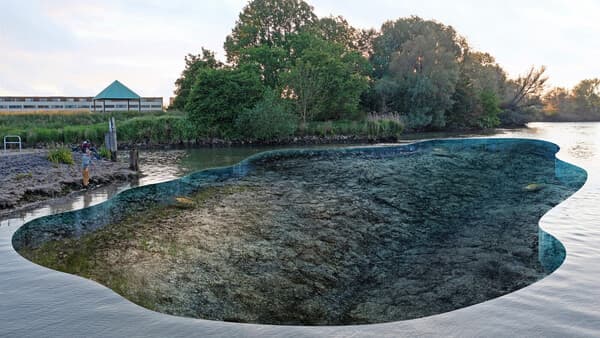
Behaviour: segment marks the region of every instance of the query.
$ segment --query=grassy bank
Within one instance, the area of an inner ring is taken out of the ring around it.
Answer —
[[[188,120],[184,113],[176,112],[143,113],[133,112],[123,112],[111,114],[80,112],[58,112],[54,113],[0,113],[0,137],[7,135],[19,135],[26,146],[46,145],[51,143],[70,144],[76,144],[86,139],[101,145],[104,141],[104,135],[108,130],[108,116],[114,116],[117,122],[118,138],[119,142],[130,143],[173,144],[202,139],[203,132],[196,130]],[[345,121],[310,122],[302,126],[297,126],[296,130],[291,137],[314,136],[322,137],[351,136],[367,139],[387,139],[397,137],[403,132],[403,124],[393,119],[383,118],[369,118],[358,121]],[[256,141],[255,139],[239,136],[227,138],[228,141]]]
[[[110,114],[83,112],[26,113],[0,113],[0,136],[11,135],[19,135],[28,146],[51,143],[76,144],[86,139],[99,144],[104,141],[104,135],[108,130],[108,116],[116,117],[119,141],[126,142],[141,142],[147,139],[156,142],[167,142],[172,139],[184,139],[189,137],[189,133],[184,135],[180,132],[185,129],[184,114],[176,112],[165,113],[161,112],[121,112]]]

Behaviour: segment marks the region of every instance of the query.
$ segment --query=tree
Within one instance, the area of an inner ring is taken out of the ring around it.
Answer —
[[[351,26],[342,16],[332,17],[319,18],[308,30],[314,34],[331,43],[335,43],[343,46],[350,50],[359,50],[360,31]]]
[[[574,105],[573,98],[571,94],[567,89],[558,87],[552,89],[545,94],[543,98],[544,108],[544,113],[548,116],[554,116],[561,115],[565,114],[570,115],[574,113],[576,109]]]
[[[446,124],[445,112],[453,106],[453,96],[459,77],[459,65],[458,61],[462,56],[462,51],[455,31],[450,27],[431,21],[425,21],[417,17],[413,17],[406,19],[400,19],[394,22],[388,22],[383,25],[381,34],[375,40],[375,51],[372,59],[375,69],[375,76],[379,77],[376,86],[382,98],[382,108],[404,113],[408,127],[413,129],[434,128],[443,128]]]
[[[402,45],[418,36],[434,36],[441,48],[454,54],[459,58],[462,51],[456,31],[450,26],[446,26],[435,21],[424,20],[416,16],[412,16],[408,18],[401,18],[395,21],[389,21],[384,23],[381,28],[381,32],[373,39],[373,53],[371,57],[371,61],[375,70],[375,78],[381,78],[385,76],[389,68],[390,63],[394,55],[401,49]]]
[[[252,108],[263,96],[264,88],[261,82],[258,69],[246,66],[236,68],[226,67],[218,69],[202,69],[197,75],[196,81],[192,89],[185,109],[188,113],[188,117],[195,127],[199,136],[232,138],[236,137],[235,128],[235,122],[239,113],[246,109]]]
[[[542,66],[537,70],[533,65],[527,73],[510,82],[510,86],[512,90],[510,94],[509,99],[503,106],[508,109],[513,110],[519,110],[533,102],[537,102],[545,87],[545,85],[548,79],[544,74],[546,70],[546,66]]]
[[[293,52],[293,65],[283,80],[285,92],[296,104],[298,113],[304,123],[313,118],[320,120],[325,120],[345,118],[353,118],[358,111],[361,94],[367,89],[367,78],[365,74],[367,70],[367,60],[355,51],[348,51],[343,45],[329,42],[310,33],[302,33],[296,35],[290,42]]]
[[[197,55],[189,54],[185,57],[185,67],[180,77],[175,81],[176,88],[174,92],[176,96],[173,103],[172,108],[180,110],[184,109],[191,90],[196,80],[196,76],[201,69],[217,69],[223,67],[223,64],[215,58],[215,54],[212,51],[202,48],[201,53]]]
[[[244,49],[263,46],[264,45],[271,47],[280,47],[285,48],[288,37],[293,34],[301,30],[305,26],[313,24],[317,18],[313,11],[312,7],[302,0],[252,0],[242,11],[231,34],[227,36],[224,48],[227,54],[228,61],[235,64],[239,63],[241,55]]]
[[[600,79],[586,79],[577,84],[573,89],[573,99],[576,106],[576,110],[580,113],[586,113],[589,115],[598,115],[600,112]]]
[[[253,65],[259,70],[263,83],[267,86],[274,89],[280,87],[280,76],[289,69],[290,57],[289,52],[282,47],[263,45],[246,48],[240,51],[239,60],[239,65]]]
[[[505,73],[492,56],[486,53],[471,51],[465,40],[461,43],[463,50],[463,57],[460,61],[460,76],[453,97],[454,104],[451,110],[447,113],[449,124],[455,127],[484,128],[490,128],[495,126],[498,122],[498,115],[500,111],[499,104],[500,98],[504,97],[506,89],[506,77]]]

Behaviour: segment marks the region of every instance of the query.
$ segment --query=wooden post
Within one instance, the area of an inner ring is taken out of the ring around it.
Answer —
[[[135,148],[134,148],[130,150],[129,157],[129,168],[130,170],[139,171],[139,153],[137,149]]]
[[[114,117],[109,118],[109,133],[108,137],[109,141],[108,147],[111,155],[111,161],[116,162],[117,160],[117,136],[116,125]]]

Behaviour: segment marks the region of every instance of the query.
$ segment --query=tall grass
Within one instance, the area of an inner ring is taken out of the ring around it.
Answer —
[[[171,112],[167,115],[162,112],[119,112],[110,114],[85,112],[81,113],[44,112],[43,114],[34,114],[30,112],[13,112],[0,114],[0,137],[7,135],[19,135],[27,145],[58,143],[63,144],[77,144],[86,139],[98,144],[104,143],[104,135],[108,130],[108,117],[115,117],[117,123],[118,137],[120,141],[131,142],[147,141],[172,143],[171,137],[180,140],[186,140],[190,137],[189,124],[181,121],[186,117],[183,113]]]
[[[404,127],[399,114],[387,114],[383,115],[375,114],[369,114],[366,120],[354,121],[341,120],[339,121],[313,122],[307,123],[304,130],[298,132],[302,134],[325,137],[337,135],[354,136],[363,137],[372,139],[389,138],[397,138],[402,134]]]

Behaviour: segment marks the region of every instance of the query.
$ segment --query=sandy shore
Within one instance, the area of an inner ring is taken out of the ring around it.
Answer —
[[[9,212],[23,205],[42,200],[64,196],[74,191],[83,190],[81,168],[81,153],[73,153],[75,164],[71,165],[53,163],[47,160],[47,150],[27,150],[20,153],[1,153],[0,158],[0,214]],[[129,180],[137,177],[137,173],[128,169],[128,165],[125,163],[96,160],[91,170],[91,188],[104,184]]]

